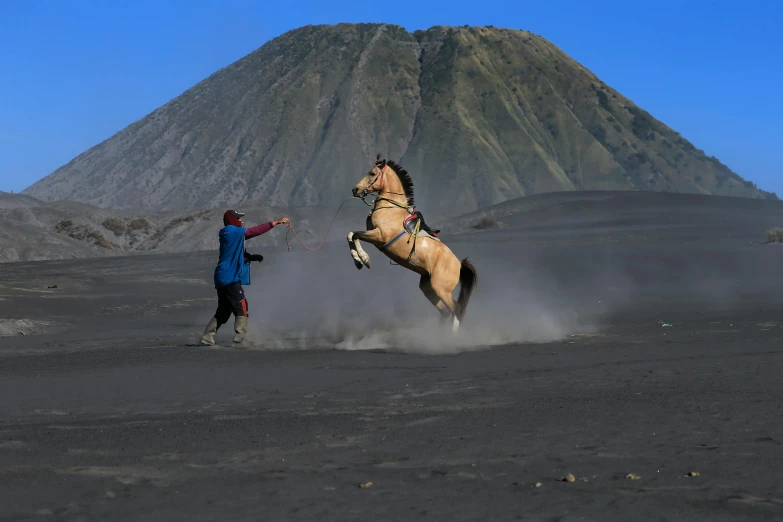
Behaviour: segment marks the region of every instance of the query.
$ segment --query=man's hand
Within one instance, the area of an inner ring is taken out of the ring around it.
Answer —
[[[286,226],[290,225],[290,219],[287,217],[283,217],[276,220],[272,221],[273,226],[281,225],[285,225]]]

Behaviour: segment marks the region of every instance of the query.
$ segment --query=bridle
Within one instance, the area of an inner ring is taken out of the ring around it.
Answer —
[[[376,163],[376,168],[383,164],[378,173],[372,181],[368,184],[368,188],[364,189],[361,196],[359,196],[363,198],[367,196],[372,192],[377,191],[379,194],[383,192],[382,186],[382,182],[385,175],[387,166],[385,161]],[[374,185],[380,181],[379,188],[375,190],[371,190]]]
[[[409,214],[413,213],[414,209],[406,204],[404,205],[399,202],[392,199],[381,196],[384,193],[392,195],[407,196],[405,193],[400,193],[388,191],[383,189],[383,181],[388,167],[384,160],[383,165],[379,172],[368,186],[369,188],[365,189],[360,197],[367,206],[373,207],[370,213],[370,215],[376,211],[384,209],[395,208],[405,209]],[[379,193],[373,203],[368,203],[365,198],[372,192],[376,192]],[[385,201],[392,204],[394,206],[376,207],[379,201]],[[379,183],[378,188],[374,190],[369,190],[377,183]],[[376,167],[382,163],[378,162]]]

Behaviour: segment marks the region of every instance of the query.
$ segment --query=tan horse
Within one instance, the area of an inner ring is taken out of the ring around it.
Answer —
[[[471,294],[477,282],[476,268],[466,258],[460,261],[444,243],[416,227],[410,226],[407,232],[403,224],[414,212],[413,183],[407,172],[394,162],[382,160],[380,153],[374,166],[353,189],[354,196],[363,198],[372,193],[377,193],[377,198],[367,219],[367,231],[350,232],[347,237],[353,259],[357,268],[370,267],[370,257],[361,246],[360,241],[370,242],[394,262],[421,275],[419,287],[428,299],[440,312],[442,322],[453,317],[452,330],[456,332],[463,318]],[[460,294],[455,302],[451,293],[461,283]]]

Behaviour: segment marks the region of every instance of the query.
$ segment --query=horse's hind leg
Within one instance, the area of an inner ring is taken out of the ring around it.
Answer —
[[[441,317],[441,323],[445,322],[451,315],[450,311],[437,295],[431,284],[431,280],[430,276],[425,274],[421,276],[419,287],[426,297],[436,308],[439,312]]]
[[[459,275],[458,271],[455,276],[451,272],[441,273],[436,272],[431,275],[431,286],[436,295],[453,319],[452,326],[452,331],[457,332],[460,323],[456,316],[457,304],[453,298],[452,293],[459,281]]]

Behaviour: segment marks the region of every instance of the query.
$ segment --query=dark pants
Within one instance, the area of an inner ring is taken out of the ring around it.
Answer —
[[[231,284],[217,289],[218,301],[218,307],[214,315],[219,325],[226,324],[233,313],[236,316],[248,316],[248,305],[243,288],[240,282],[236,282]]]

